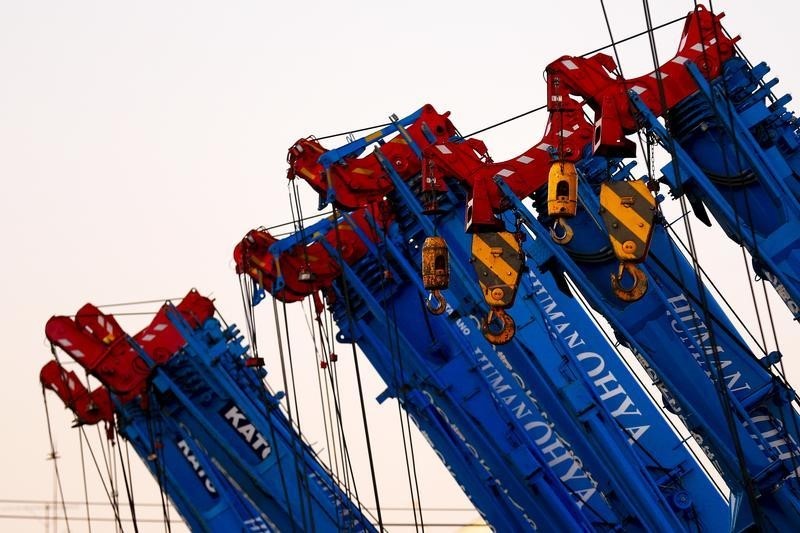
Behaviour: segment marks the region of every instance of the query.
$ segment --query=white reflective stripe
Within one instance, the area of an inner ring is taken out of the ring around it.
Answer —
[[[528,164],[535,160],[534,159],[530,157],[523,155],[519,157],[515,160],[523,164]]]
[[[142,342],[149,342],[153,340],[156,336],[156,335],[149,333],[142,337]]]
[[[704,48],[704,47],[701,43],[697,43],[691,47],[691,49],[697,52],[703,52]]]
[[[76,384],[74,380],[73,379],[69,379],[68,381],[68,385],[69,389],[74,391],[76,388]]]
[[[56,339],[56,343],[65,348],[66,348],[73,345],[72,344],[68,339],[64,338],[60,339]]]
[[[651,73],[649,76],[655,79],[657,79],[657,73],[658,71]],[[668,74],[661,72],[661,79],[666,79],[664,78],[668,77]]]
[[[437,148],[441,153],[446,154],[452,154],[452,152],[446,146],[442,145],[436,145]]]
[[[710,46],[715,44],[717,42],[716,38],[712,38],[709,42],[709,44]]]
[[[499,171],[496,174],[504,177],[507,177],[513,174],[514,172],[513,170],[503,169]]]
[[[547,151],[553,146],[547,143],[541,143],[541,144],[536,146],[536,149]]]
[[[156,324],[153,328],[154,331],[159,332],[160,332],[164,330],[168,327],[168,325],[163,323],[158,323],[160,324]]]
[[[563,138],[567,138],[573,134],[573,132],[568,130],[563,130],[561,131],[561,135]]]
[[[571,70],[575,70],[578,68],[576,64],[571,60],[567,59],[562,61],[562,64]]]
[[[99,324],[101,327],[105,327],[106,323],[105,317],[102,315],[98,315],[97,318],[97,320]]]
[[[686,63],[689,59],[685,57],[679,56],[677,56],[671,61],[679,64],[683,64]]]
[[[77,349],[70,351],[70,354],[75,357],[78,358],[83,358],[85,355],[81,350]]]
[[[576,131],[578,130],[580,126],[578,124],[574,124],[576,125],[573,125],[572,129]]]
[[[630,89],[632,90],[637,94],[641,94],[646,91],[646,88],[645,88],[638,86],[634,86]]]

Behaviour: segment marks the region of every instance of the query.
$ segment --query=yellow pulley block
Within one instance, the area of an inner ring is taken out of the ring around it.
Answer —
[[[577,189],[578,185],[576,169],[574,163],[564,162],[556,162],[551,165],[548,177],[548,197],[547,201],[548,215],[555,218],[555,223],[550,231],[552,239],[556,242],[563,245],[571,241],[573,234],[572,228],[565,222],[565,218],[575,216],[577,208]]]
[[[502,344],[511,340],[515,332],[514,320],[503,310],[512,306],[516,296],[524,260],[519,243],[514,233],[504,231],[502,232],[482,232],[473,235],[472,250],[472,261],[484,298],[490,309],[488,316],[482,323],[482,331],[487,339],[494,344]],[[497,319],[501,325],[498,332],[493,329]]]
[[[445,240],[437,236],[426,237],[422,247],[422,262],[421,267],[423,284],[424,288],[430,292],[426,306],[433,315],[440,315],[446,310],[446,302],[440,291],[448,287],[450,274],[449,263],[449,251]]]
[[[565,162],[554,162],[550,168],[548,178],[548,215],[556,217],[570,217],[575,216],[577,207],[577,172],[573,163]]]
[[[616,295],[626,301],[635,301],[643,297],[647,289],[647,281],[645,273],[633,265],[642,262],[646,259],[653,233],[656,210],[656,202],[646,184],[643,180],[603,183],[600,192],[600,213],[609,236],[612,249],[620,264],[618,272],[611,274],[612,286]],[[624,286],[623,277],[626,273],[631,278],[628,288]]]

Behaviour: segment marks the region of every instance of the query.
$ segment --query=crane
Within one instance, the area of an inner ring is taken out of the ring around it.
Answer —
[[[45,330],[50,341],[64,351],[103,384],[90,393],[72,373],[67,373],[54,361],[44,366],[41,377],[44,386],[57,392],[67,406],[75,410],[80,423],[116,423],[157,478],[193,529],[211,531],[220,528],[272,531],[296,529],[326,531],[376,531],[359,504],[339,484],[279,408],[280,395],[271,393],[261,380],[266,373],[260,360],[249,355],[235,326],[223,326],[216,317],[212,301],[193,290],[176,305],[165,303],[148,326],[132,337],[127,335],[114,318],[88,303],[74,317],[56,316],[49,320]]]
[[[782,356],[772,352],[759,360],[751,351],[667,235],[645,181],[632,180],[629,167],[617,162],[633,155],[633,145],[624,136],[638,129],[642,116],[665,144],[671,140],[655,118],[691,101],[704,79],[714,80],[742,61],[734,55],[736,39],[726,36],[718,17],[700,6],[688,16],[677,56],[654,72],[631,81],[607,75],[615,67],[610,57],[602,54],[588,58],[562,57],[548,67],[548,128],[544,138],[521,156],[502,163],[492,162],[482,142],[457,138],[439,142],[432,134],[419,146],[403,130],[419,113],[403,121],[392,118],[408,152],[416,153],[422,162],[419,181],[393,169],[385,148],[392,143],[379,142],[371,156],[358,158],[368,143],[384,138],[386,129],[318,157],[323,174],[335,167],[340,177],[364,167],[367,160],[381,162],[385,176],[380,189],[396,210],[397,223],[372,223],[386,234],[378,240],[364,233],[357,257],[375,264],[385,255],[398,262],[409,244],[418,248],[423,237],[441,234],[451,246],[451,268],[459,267],[446,292],[448,302],[488,303],[490,314],[478,324],[488,341],[503,345],[503,364],[520,338],[506,345],[519,330],[505,312],[525,283],[493,279],[493,285],[481,284],[484,293],[454,288],[455,283],[473,279],[466,264],[492,256],[512,259],[515,248],[503,252],[503,236],[522,236],[521,226],[531,238],[521,248],[531,271],[567,272],[591,305],[610,321],[620,341],[630,347],[657,381],[670,408],[680,414],[733,491],[733,529],[740,530],[755,524],[782,530],[799,519],[795,484],[798,434],[792,387],[769,370]],[[363,300],[379,291],[361,278],[381,279],[350,267],[327,239],[272,243],[253,262],[239,261],[240,272],[249,273],[280,298],[285,283],[297,297],[331,286],[335,295],[347,290],[329,279],[318,285],[291,281],[281,260],[295,260],[313,274],[315,264],[304,255],[305,246],[327,249],[332,276],[340,275],[359,293],[349,298]],[[458,237],[447,232],[446,214],[464,205],[468,231],[483,244],[484,255],[452,252]],[[543,208],[541,188],[550,180],[547,203],[581,205],[581,209],[541,212],[538,220],[518,199],[533,193]],[[582,97],[596,112],[595,126],[587,124],[573,95]],[[387,351],[351,333],[367,353]],[[361,203],[345,205],[368,213],[376,208],[366,196]],[[447,310],[439,287],[433,292],[439,304],[427,306],[433,311]],[[784,138],[793,123],[781,107],[771,116],[784,118]],[[521,267],[511,262],[501,266],[524,280]],[[410,220],[417,220],[421,230],[405,232]],[[394,246],[388,244],[398,225],[402,228]],[[379,304],[362,305],[380,317]],[[355,320],[339,311],[340,325]],[[585,182],[578,203],[577,180]],[[369,241],[385,252],[370,253]],[[704,129],[686,121],[684,130]],[[497,214],[512,207],[512,218]],[[336,191],[327,190],[327,199],[336,200]],[[500,318],[500,332],[491,325]],[[496,273],[490,264],[483,272]],[[568,185],[559,195],[558,184]],[[675,365],[676,356],[686,361]]]

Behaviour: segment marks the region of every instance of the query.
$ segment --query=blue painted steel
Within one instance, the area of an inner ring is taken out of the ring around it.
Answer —
[[[729,237],[747,248],[753,258],[757,273],[770,281],[796,318],[800,318],[800,190],[800,137],[796,118],[783,107],[791,97],[775,99],[769,91],[776,82],[762,83],[762,78],[769,70],[763,63],[751,69],[741,58],[734,58],[725,63],[723,74],[709,85],[694,65],[688,66],[700,90],[670,110],[669,133],[643,105],[634,93],[631,98],[646,128],[674,155],[673,161],[662,170],[674,196],[686,195],[704,203]],[[770,106],[764,102],[771,98]]]
[[[408,116],[398,120],[393,118],[392,122],[388,125],[370,134],[355,140],[339,148],[330,150],[320,156],[318,162],[326,169],[338,162],[349,156],[358,156],[371,144],[377,140],[387,136],[400,130],[400,129],[413,123],[421,116],[422,108],[421,108]],[[320,210],[326,205],[334,203],[335,199],[335,190],[332,186],[327,192],[326,198],[324,202],[320,198]]]
[[[245,366],[245,349],[234,325],[223,330],[216,319],[208,319],[199,330],[192,330],[173,308],[167,315],[188,342],[184,349],[153,371],[153,396],[163,416],[175,422],[214,459],[214,464],[223,475],[234,482],[243,495],[257,508],[273,530],[333,531],[376,531],[364,513],[338,485],[329,471],[322,467],[313,451],[297,434],[279,407],[279,397],[269,392],[261,380],[265,372]]]
[[[552,242],[546,229],[501,181],[497,181],[534,236],[531,255],[539,265],[552,264],[554,258],[577,285],[592,306],[610,322],[620,340],[630,347],[664,394],[664,402],[682,418],[732,489],[736,498],[742,498],[747,484],[752,484],[761,495],[757,500],[762,524],[770,524],[779,529],[800,520],[795,473],[798,466],[798,419],[789,402],[794,393],[783,381],[769,373],[750,351],[711,295],[702,285],[691,267],[660,225],[656,226],[648,259],[642,268],[650,281],[648,291],[641,300],[629,303],[616,298],[609,282],[610,274],[616,270],[618,263],[610,249],[608,237],[598,215],[599,204],[596,196],[600,181],[630,179],[627,167],[616,169],[601,157],[583,160],[578,169],[583,183],[580,196],[582,208],[570,223],[575,231],[574,240],[564,247]],[[746,501],[742,512],[734,517],[736,530],[749,524],[750,510]]]
[[[425,292],[419,279],[420,244],[426,235],[434,234],[434,222],[423,215],[415,193],[386,166],[396,185],[390,198],[398,211],[397,220],[370,255],[351,267],[343,264],[343,281],[335,286],[339,294],[333,311],[342,331],[340,340],[357,342],[389,386],[388,395],[396,395],[435,445],[454,440],[447,430],[415,415],[413,404],[404,398],[409,392],[429,399],[467,448],[475,452],[484,468],[503,489],[487,507],[469,479],[474,472],[455,468],[446,450],[439,450],[452,472],[491,524],[500,518],[518,520],[516,530],[532,521],[551,528],[686,530],[728,523],[724,502],[620,360],[576,302],[561,294],[552,275],[527,273],[514,312],[519,328],[516,341],[496,351],[481,335],[476,317],[486,312],[470,261],[470,244],[451,193],[440,203],[451,201],[448,215],[436,218],[436,231],[450,243],[452,276],[450,289],[444,291],[450,304],[446,317],[427,316],[423,303]],[[336,248],[318,238],[336,258]],[[555,499],[542,505],[541,494]],[[389,279],[383,276],[388,267],[395,272]],[[319,233],[313,225],[305,234]]]
[[[180,514],[192,531],[260,531],[265,532],[270,531],[268,519],[219,471],[200,445],[189,436],[175,420],[162,416],[155,407],[145,411],[135,402],[122,403],[115,402],[119,435],[129,442],[172,501]]]

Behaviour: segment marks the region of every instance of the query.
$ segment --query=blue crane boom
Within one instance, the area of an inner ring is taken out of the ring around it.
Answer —
[[[763,81],[769,69],[764,62],[752,67],[742,58],[737,57],[726,62],[721,76],[710,82],[700,76],[696,65],[687,64],[699,91],[671,109],[668,132],[635,94],[630,96],[644,126],[672,156],[672,161],[662,169],[665,182],[674,196],[687,195],[697,213],[709,224],[703,205],[707,208],[729,237],[746,248],[752,257],[756,274],[770,282],[796,319],[800,316],[800,183],[800,136],[797,119],[785,106],[792,98],[788,95],[776,99],[771,92],[778,80]]]
[[[445,295],[451,310],[461,305],[481,306],[482,296],[475,286],[458,287],[473,278],[466,265],[472,260],[446,216],[465,205],[470,231],[501,231],[514,226],[514,219],[499,219],[494,213],[514,205],[516,216],[534,237],[521,246],[534,267],[555,272],[566,271],[591,304],[610,321],[620,341],[629,346],[659,384],[667,404],[681,416],[732,489],[732,528],[739,530],[755,525],[781,530],[797,522],[797,416],[791,404],[795,396],[789,385],[768,370],[781,357],[777,352],[757,359],[657,220],[638,223],[647,230],[628,229],[641,240],[638,255],[633,237],[618,243],[630,256],[620,255],[612,244],[620,239],[618,232],[603,228],[600,184],[630,184],[629,168],[617,167],[614,158],[629,157],[631,145],[623,137],[640,126],[626,104],[629,93],[644,120],[664,145],[673,143],[654,115],[668,112],[688,137],[707,130],[707,109],[692,105],[693,93],[708,80],[728,79],[742,63],[734,54],[734,42],[718,25],[718,18],[699,7],[687,21],[681,46],[675,58],[651,74],[634,80],[608,80],[614,60],[601,54],[593,58],[562,58],[548,67],[550,121],[544,141],[512,162],[492,163],[481,143],[455,137],[440,139],[441,129],[421,127],[423,140],[403,132],[408,121],[393,121],[409,152],[422,157],[420,185],[405,162],[398,166],[397,150],[387,151],[383,139],[391,127],[328,154],[317,145],[305,152],[319,157],[315,163],[297,156],[297,169],[316,189],[326,191],[325,201],[352,206],[361,186],[353,174],[375,174],[375,167],[358,156],[369,142],[379,141],[373,157],[382,163],[383,173],[376,182],[384,183],[386,198],[397,211],[397,223],[384,232],[401,230],[394,245],[385,235],[376,240],[380,253],[368,245],[371,265],[388,255],[399,264],[403,255],[411,266],[418,258],[406,248],[418,249],[423,238],[439,233],[450,243],[454,282],[437,296]],[[737,154],[747,149],[747,138],[708,156],[718,178],[745,175],[750,186],[752,174],[771,172],[773,209],[781,195],[792,195],[795,188],[791,166],[795,140],[794,121],[783,108],[786,97],[767,110],[763,105],[764,89],[758,89],[755,96],[740,96],[750,125],[758,125],[766,153]],[[564,165],[581,160],[575,176],[589,185],[580,195],[580,209],[568,227],[561,216],[541,215],[543,221],[559,220],[565,235],[554,235],[518,200],[546,181],[529,170],[551,161],[562,167],[557,177],[563,177]],[[384,279],[358,261],[359,269],[351,268],[329,240],[320,243],[340,264],[345,286],[333,285],[339,296],[337,317],[343,328],[355,319],[340,310],[348,285],[355,286],[355,298],[376,317],[381,317],[380,301],[373,298],[397,278],[396,272]],[[571,437],[569,419],[582,420],[573,413],[562,413],[544,400],[560,383],[545,371],[541,387],[536,387],[538,401],[578,450],[587,437]],[[784,234],[793,226],[778,223],[783,229],[756,255],[758,272],[765,264],[777,272],[766,252],[791,263],[793,241]],[[486,368],[525,368],[512,354],[521,340],[516,339],[499,349],[500,363],[486,358]],[[586,97],[597,113],[594,135],[586,135],[586,125],[571,94]],[[714,138],[703,137],[696,145],[699,151],[735,130],[734,111],[724,108],[729,124],[711,128]],[[583,378],[587,385],[596,385],[592,402],[596,407],[612,396],[607,382]],[[392,347],[352,335],[372,358]],[[525,319],[516,336],[522,337],[536,314],[516,303],[514,315]],[[689,156],[679,152],[677,159],[691,178],[701,175]],[[523,346],[540,348],[552,339],[539,331]],[[267,285],[278,295],[283,290],[284,275],[279,272]],[[271,249],[277,265],[281,255],[299,242],[295,239],[286,248],[277,243]],[[581,456],[582,465],[599,477],[603,467],[597,468],[589,455]],[[777,217],[789,218],[797,199],[789,198]],[[608,477],[631,475],[624,464],[614,464]],[[720,107],[721,94],[705,89],[706,99]],[[726,231],[743,229],[741,217],[726,223]],[[425,330],[404,312],[402,320],[410,322],[409,331]],[[618,201],[625,209],[634,206],[634,197],[625,195]],[[623,272],[636,277],[633,287],[622,286]],[[391,298],[393,308],[404,301],[393,288]],[[681,194],[679,177],[669,178],[665,179]],[[457,316],[480,316],[482,312],[457,310]],[[755,89],[759,76],[741,76]],[[422,214],[426,211],[436,211],[435,225]],[[691,67],[694,60],[703,60],[703,73]],[[588,140],[596,155],[591,158],[583,149]],[[518,374],[538,385],[534,372]],[[416,276],[412,266],[403,269],[411,282]],[[744,197],[765,204],[760,193],[749,196]],[[578,401],[582,395],[574,390],[565,396]],[[781,270],[789,277],[797,261]],[[485,180],[493,175],[499,194]],[[262,281],[271,275],[269,267],[260,273]],[[368,323],[360,328],[375,327],[371,319],[359,316]],[[386,317],[377,319],[381,328],[390,322]],[[702,197],[714,209],[720,202]],[[740,168],[743,159],[756,170]],[[551,289],[546,294],[559,294],[553,281]],[[440,344],[445,337],[437,332],[434,338]],[[775,225],[773,215],[762,226]],[[582,353],[572,354],[573,359],[580,362]],[[459,183],[467,184],[466,193],[459,188]],[[311,146],[300,141],[294,148]],[[405,231],[415,222],[420,228]],[[294,284],[295,295],[304,291]],[[475,347],[481,358],[487,352]],[[646,491],[638,490],[636,496],[644,497]],[[728,200],[737,192],[725,192]],[[417,280],[417,292],[425,293]],[[501,338],[489,331],[489,339]],[[433,318],[424,325],[432,329]],[[517,290],[525,293],[523,282]]]
[[[65,369],[56,361],[49,361],[40,375],[43,386],[55,392],[73,410],[78,425],[106,422],[109,440],[113,438],[115,429],[117,434],[132,446],[163,490],[167,494],[182,518],[193,531],[270,531],[266,518],[217,468],[201,446],[175,421],[152,409],[143,409],[134,402],[115,402],[104,387],[99,387],[90,393],[74,373]]]
[[[163,485],[194,530],[216,530],[217,525],[238,529],[253,527],[265,530],[376,531],[360,507],[338,484],[331,472],[321,465],[315,453],[296,431],[279,406],[280,397],[267,390],[262,380],[266,373],[248,353],[235,326],[223,327],[215,317],[212,302],[193,291],[176,307],[167,303],[148,327],[134,337],[127,336],[111,315],[105,315],[91,305],[89,313],[84,307],[75,318],[53,317],[46,328],[49,338],[89,371],[110,391],[123,437],[129,438],[137,451]],[[200,506],[209,479],[215,490],[224,492],[228,506],[219,518],[211,506]]]
[[[238,273],[254,278],[252,305],[270,294],[288,303],[312,296],[319,320],[326,306],[339,327],[338,342],[358,345],[388,387],[378,401],[396,397],[485,519],[498,530],[634,531],[791,530],[800,522],[800,423],[794,390],[774,369],[782,353],[755,354],[671,236],[652,192],[663,182],[675,197],[685,196],[700,219],[709,224],[706,207],[730,238],[750,251],[757,274],[769,280],[796,318],[800,317],[800,127],[785,106],[791,99],[773,97],[766,67],[745,62],[713,13],[698,5],[688,16],[677,55],[652,73],[630,81],[609,75],[617,68],[611,56],[561,57],[547,67],[549,122],[543,139],[516,159],[494,163],[482,141],[462,138],[448,118],[429,105],[334,150],[325,150],[315,138],[301,139],[289,150],[290,178],[302,177],[320,194],[320,205],[333,204],[334,215],[279,241],[264,230],[252,230],[234,250]],[[47,325],[47,336],[104,384],[91,393],[76,386],[76,378],[52,362],[42,370],[41,382],[56,391],[83,423],[116,423],[194,529],[376,531],[368,516],[317,457],[280,408],[281,396],[266,389],[261,359],[249,357],[237,329],[219,324],[210,301],[193,292],[179,305],[166,304],[148,328],[129,338],[112,317],[88,305],[73,318],[55,316]],[[727,502],[577,296],[609,322],[618,343],[630,349],[661,394],[664,408],[680,418],[732,492]],[[635,180],[623,159],[635,156],[635,146],[626,136],[642,128],[672,154],[662,178]],[[594,125],[583,117],[583,102],[595,111]]]
[[[403,396],[424,397],[434,405],[503,490],[488,506],[478,497],[467,473],[454,467],[446,450],[438,450],[456,478],[491,524],[501,517],[519,517],[518,528],[530,521],[554,527],[596,529],[614,524],[632,529],[692,530],[700,524],[719,524],[727,521],[727,509],[722,499],[602,335],[576,303],[561,293],[552,274],[528,272],[520,288],[517,321],[523,320],[513,341],[496,350],[480,332],[481,294],[468,270],[471,260],[470,243],[457,214],[465,199],[455,187],[438,201],[443,214],[436,216],[436,226],[423,214],[418,177],[410,186],[388,165],[384,165],[395,186],[388,198],[396,210],[395,222],[384,226],[367,211],[345,214],[337,221],[325,220],[281,241],[271,241],[262,258],[239,257],[238,262],[265,265],[299,249],[319,258],[318,244],[341,266],[342,276],[333,285],[332,311],[341,329],[339,341],[357,342],[389,387],[383,397],[396,396],[432,441],[453,441],[451,436],[432,437],[435,430],[414,412],[417,407]],[[435,231],[450,243],[450,265],[455,274],[446,293],[449,305],[443,316],[430,316],[423,310],[426,292],[420,280],[421,242]],[[341,224],[340,233],[356,234],[366,253],[349,265],[332,236]],[[263,280],[279,298],[296,273],[283,266],[278,270],[282,279]],[[371,239],[361,227],[372,227],[374,235]],[[355,141],[352,150],[361,150],[364,141]],[[348,153],[345,145],[336,153]]]

